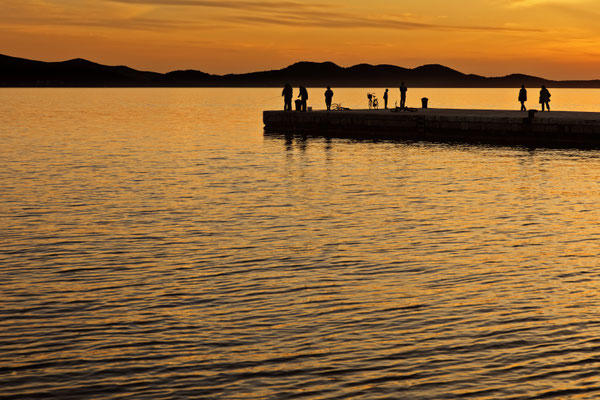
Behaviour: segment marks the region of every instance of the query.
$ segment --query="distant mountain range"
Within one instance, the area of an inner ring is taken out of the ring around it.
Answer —
[[[283,69],[239,74],[215,75],[193,70],[179,70],[163,74],[154,72],[140,71],[124,66],[106,66],[82,59],[76,59],[60,62],[45,62],[0,55],[0,87],[281,87],[288,82],[295,86],[324,87],[329,85],[335,87],[397,87],[402,80],[412,87],[487,87],[496,88],[507,87],[514,88],[524,84],[528,87],[537,87],[544,85],[551,87],[590,88],[600,88],[600,80],[575,81],[557,81],[521,74],[515,74],[499,77],[487,77],[471,74],[466,74],[438,64],[426,65],[411,69],[390,65],[380,65],[360,64],[345,68],[330,62],[317,63],[313,62],[298,62]]]

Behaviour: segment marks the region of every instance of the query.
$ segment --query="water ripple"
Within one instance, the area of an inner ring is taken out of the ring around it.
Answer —
[[[259,105],[231,107],[224,98],[211,108],[209,98],[220,98],[222,89],[83,89],[35,91],[13,89],[0,93],[0,158],[7,164],[0,171],[0,260],[2,267],[0,314],[0,399],[352,399],[504,399],[597,398],[600,355],[597,244],[599,153],[594,151],[528,149],[419,143],[375,142],[319,138],[262,136]],[[268,97],[272,89],[232,89],[227,92],[257,100]]]

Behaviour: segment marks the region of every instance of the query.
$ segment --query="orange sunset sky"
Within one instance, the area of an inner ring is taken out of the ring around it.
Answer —
[[[139,69],[163,72],[178,69],[193,69],[219,74],[282,68],[296,61],[333,61],[343,67],[359,63],[386,64],[413,67],[429,63],[440,63],[467,73],[495,76],[518,72],[556,79],[600,79],[600,2],[583,0],[459,0],[363,1],[285,0],[279,1],[241,0],[1,0],[0,5],[0,54],[49,61],[59,61],[79,57],[110,65],[124,64]]]

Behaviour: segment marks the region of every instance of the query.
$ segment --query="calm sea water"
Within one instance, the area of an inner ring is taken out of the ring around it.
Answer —
[[[0,399],[499,399],[590,399],[600,397],[600,228],[600,152],[395,142],[375,142],[262,135],[261,109],[281,107],[280,89],[1,89],[0,94]],[[417,106],[419,97],[428,96],[433,107],[517,108],[517,90],[409,89],[408,106]],[[600,90],[552,90],[554,109],[600,111]],[[337,89],[334,100],[352,108],[366,106],[365,89]],[[321,108],[322,90],[310,89],[309,104]],[[400,96],[392,88],[391,105]]]

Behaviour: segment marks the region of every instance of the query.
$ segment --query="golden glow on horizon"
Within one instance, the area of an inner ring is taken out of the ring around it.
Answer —
[[[280,68],[297,61],[332,61],[344,67],[364,62],[375,64],[392,64],[409,67],[430,63],[440,63],[467,73],[495,76],[518,72],[557,79],[600,79],[600,28],[596,22],[600,14],[600,3],[590,0],[469,0],[457,2],[434,0],[389,2],[374,0],[367,3],[355,0],[338,1],[306,0],[117,0],[4,0],[0,5],[0,54],[50,61],[57,61],[79,57],[106,64],[124,64],[134,68],[164,72],[176,69],[196,69],[211,73],[235,73]]]

